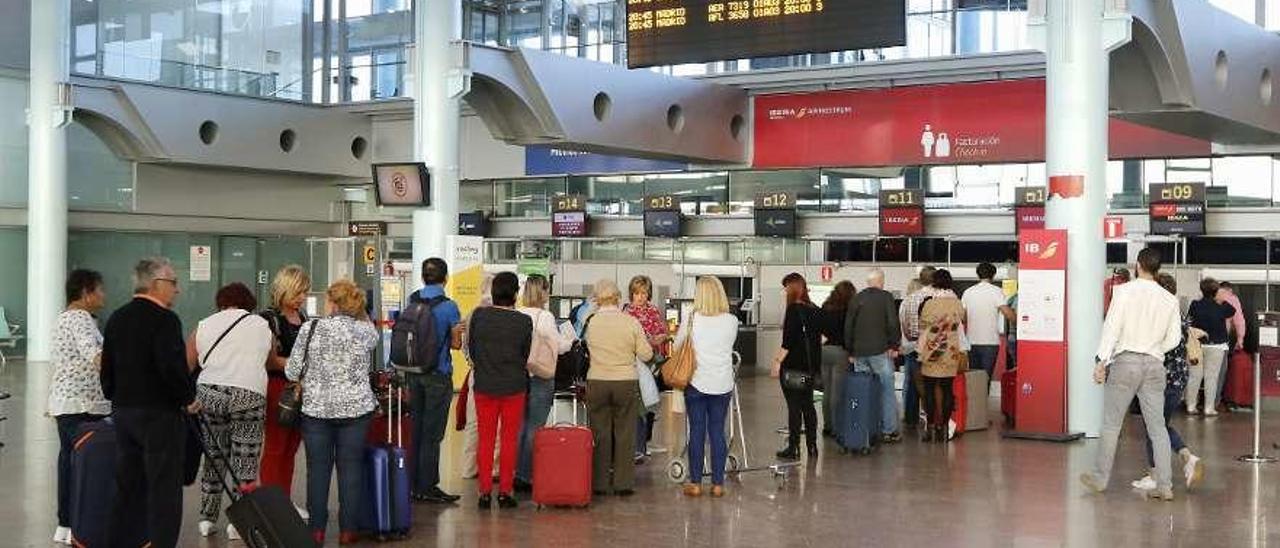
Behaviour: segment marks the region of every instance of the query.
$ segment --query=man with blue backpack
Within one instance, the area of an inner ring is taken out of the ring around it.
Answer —
[[[459,496],[446,493],[439,488],[440,470],[440,447],[443,440],[453,394],[453,375],[452,351],[462,347],[461,315],[457,304],[446,296],[444,288],[448,274],[447,262],[439,258],[430,258],[423,262],[422,275],[425,286],[411,295],[407,306],[397,317],[392,333],[391,362],[396,369],[404,373],[410,390],[410,412],[413,423],[412,441],[416,445],[413,452],[412,499],[418,502],[450,504],[459,500]]]

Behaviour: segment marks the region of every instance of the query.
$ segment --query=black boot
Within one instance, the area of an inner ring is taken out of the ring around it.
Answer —
[[[813,459],[818,457],[818,446],[816,440],[808,440],[806,444],[808,456]]]
[[[798,460],[800,455],[799,454],[798,440],[794,438],[790,438],[787,445],[776,453],[776,458],[784,460]]]

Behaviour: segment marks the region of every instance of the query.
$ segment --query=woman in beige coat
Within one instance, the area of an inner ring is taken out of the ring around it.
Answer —
[[[918,350],[922,366],[923,392],[928,418],[928,424],[924,431],[923,440],[927,442],[946,442],[949,436],[948,427],[956,402],[954,398],[953,379],[967,368],[967,356],[962,346],[965,312],[960,300],[954,297],[952,277],[946,269],[935,272],[932,287],[943,296],[927,298],[922,304],[920,310],[920,336],[918,342]],[[943,293],[949,290],[953,293]]]

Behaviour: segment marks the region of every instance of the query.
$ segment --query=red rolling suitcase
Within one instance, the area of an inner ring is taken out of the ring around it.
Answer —
[[[1249,352],[1237,351],[1231,354],[1228,361],[1226,383],[1224,389],[1223,399],[1228,403],[1240,407],[1252,407],[1254,403],[1254,386],[1253,357]]]
[[[590,503],[592,495],[592,460],[594,444],[592,432],[589,428],[576,425],[577,404],[574,400],[574,425],[555,422],[554,426],[540,428],[534,433],[533,452],[533,502],[540,507],[553,506],[587,507]]]
[[[1001,376],[1001,410],[1007,425],[1013,425],[1016,415],[1017,393],[1017,368],[1006,370]]]

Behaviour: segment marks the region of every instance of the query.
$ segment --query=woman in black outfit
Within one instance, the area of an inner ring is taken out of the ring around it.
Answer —
[[[777,458],[794,460],[799,458],[799,438],[802,427],[805,434],[808,453],[811,458],[817,458],[817,415],[813,400],[813,392],[820,373],[822,318],[821,311],[811,301],[805,280],[799,273],[790,273],[783,280],[786,298],[782,345],[772,362],[771,375],[779,378],[788,409],[788,445],[777,453]]]
[[[835,412],[838,408],[845,378],[849,368],[849,355],[844,346],[843,336],[846,312],[850,302],[857,292],[855,287],[850,281],[840,281],[822,305],[824,340],[821,353],[822,380],[823,386],[823,436],[833,436],[837,424]]]
[[[1202,343],[1203,355],[1203,367],[1192,368],[1185,396],[1188,413],[1193,415],[1198,412],[1197,405],[1201,381],[1205,384],[1205,394],[1203,411],[1206,416],[1217,416],[1219,376],[1227,373],[1226,363],[1230,340],[1226,322],[1236,313],[1234,307],[1226,302],[1219,290],[1219,283],[1211,278],[1205,278],[1200,283],[1202,298],[1191,303],[1188,312],[1192,327],[1202,330],[1208,335]]]

